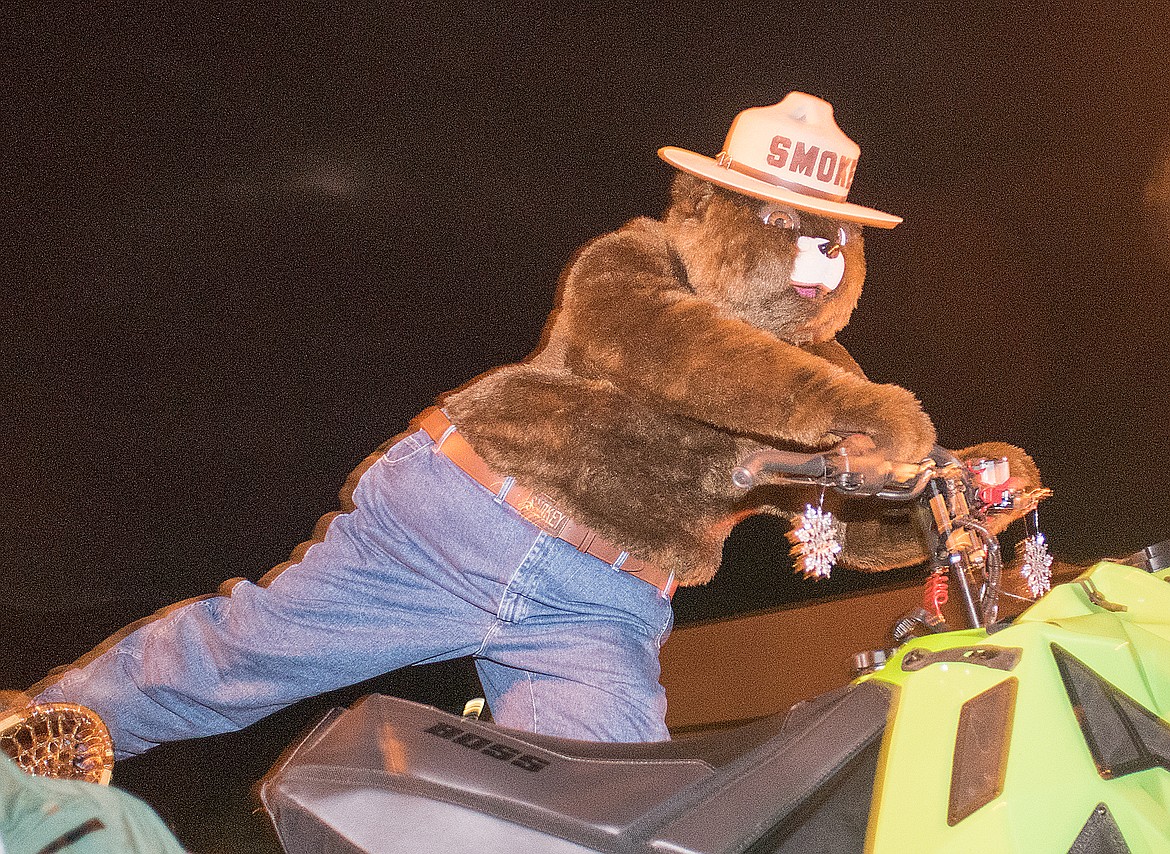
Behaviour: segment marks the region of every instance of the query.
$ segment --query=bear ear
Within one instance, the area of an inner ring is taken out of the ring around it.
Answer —
[[[692,175],[679,171],[675,176],[671,189],[671,203],[667,214],[672,218],[688,219],[701,218],[716,191],[715,186]]]

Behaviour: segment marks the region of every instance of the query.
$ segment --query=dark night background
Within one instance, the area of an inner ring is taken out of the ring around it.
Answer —
[[[562,266],[584,240],[664,207],[671,173],[653,154],[664,143],[716,154],[734,113],[798,89],[826,98],[864,154],[851,199],[905,216],[894,232],[869,231],[867,293],[842,339],[873,378],[914,389],[952,448],[995,437],[1029,448],[1056,493],[1041,517],[1057,556],[1080,562],[1164,539],[1168,392],[1163,338],[1170,215],[1170,83],[1164,45],[1170,12],[1149,0],[1110,8],[1088,3],[1039,7],[800,3],[687,7],[632,2],[537,12],[521,4],[483,8],[421,4],[168,5],[10,10],[5,17],[3,182],[8,237],[2,259],[2,569],[3,687],[24,686],[128,621],[240,575],[255,579],[309,534],[354,465],[442,392],[494,365],[524,357],[536,343]],[[247,801],[247,788],[318,709],[295,709],[243,734],[160,750],[119,767],[117,782],[151,799],[194,851],[273,851]],[[748,525],[729,551],[718,583],[678,597],[679,623],[785,601],[802,592],[770,567],[787,550],[774,531]],[[369,686],[445,705],[460,699],[466,671],[451,667],[410,671]]]

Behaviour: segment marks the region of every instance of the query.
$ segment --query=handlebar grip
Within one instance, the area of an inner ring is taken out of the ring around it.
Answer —
[[[752,453],[738,466],[732,470],[732,480],[735,486],[742,489],[749,489],[754,486],[761,475],[766,474],[791,475],[818,479],[826,477],[828,473],[828,466],[825,457],[820,454],[807,454],[769,449],[764,449]]]

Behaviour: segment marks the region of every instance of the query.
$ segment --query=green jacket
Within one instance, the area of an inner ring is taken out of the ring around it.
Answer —
[[[160,854],[182,854],[183,848],[149,806],[127,793],[114,788],[85,782],[41,778],[26,774],[4,755],[0,753],[0,854]]]

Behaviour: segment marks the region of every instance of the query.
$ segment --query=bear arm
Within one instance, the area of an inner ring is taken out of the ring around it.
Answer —
[[[566,361],[576,373],[610,382],[630,397],[655,399],[665,409],[736,434],[756,436],[770,442],[826,447],[848,433],[870,434],[880,450],[895,460],[920,460],[935,443],[934,428],[911,393],[895,385],[879,385],[721,311],[714,303],[687,292],[666,250],[634,234],[620,232],[596,242],[579,258],[566,282],[564,311]]]
[[[866,379],[864,371],[847,350],[835,338],[830,340],[803,345],[801,349],[826,360],[848,372]]]

